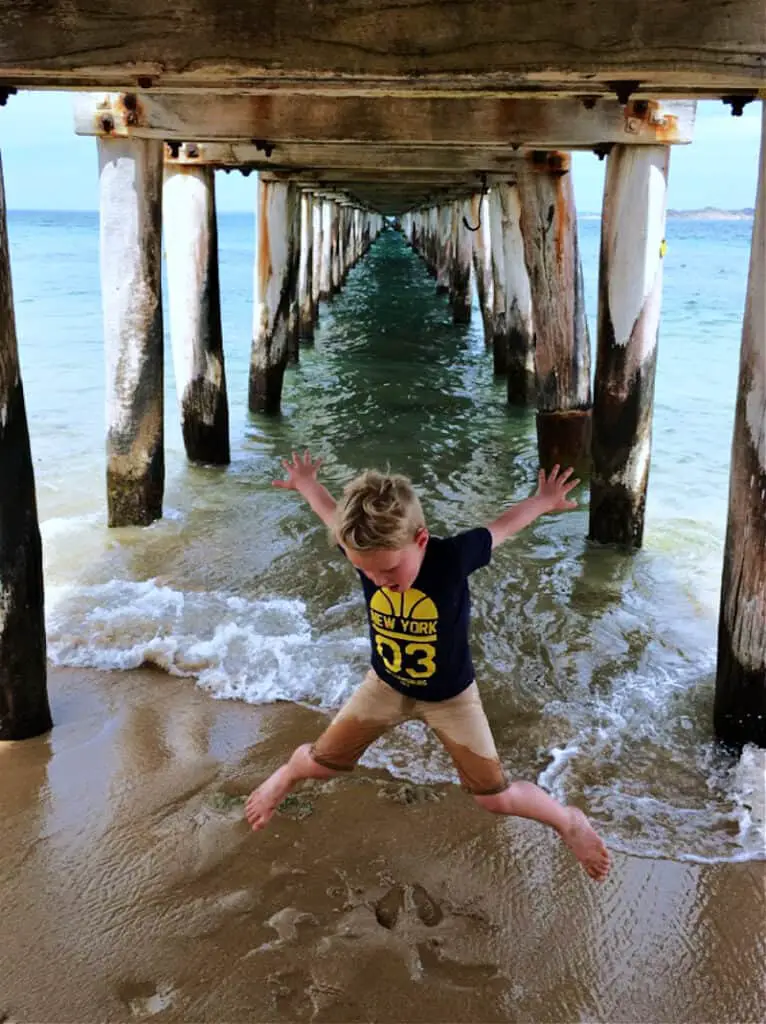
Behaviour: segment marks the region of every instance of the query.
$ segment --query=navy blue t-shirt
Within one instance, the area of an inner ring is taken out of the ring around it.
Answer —
[[[411,588],[404,593],[378,587],[359,570],[366,599],[372,648],[371,665],[379,677],[402,694],[424,701],[440,701],[456,696],[472,683],[474,672],[468,638],[470,601],[467,576],[490,562],[493,538],[487,528],[481,527],[447,538],[429,537],[419,573]]]

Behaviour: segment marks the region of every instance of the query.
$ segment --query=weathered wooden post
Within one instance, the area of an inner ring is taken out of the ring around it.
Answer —
[[[354,242],[355,262],[357,262],[364,256],[362,233],[362,227],[364,214],[362,210],[358,208],[354,210]]]
[[[331,294],[336,294],[342,285],[342,244],[340,222],[341,209],[338,203],[331,201]]]
[[[322,256],[324,240],[323,234],[322,201],[319,197],[312,195],[311,199],[312,219],[312,236],[313,240],[312,257],[312,296],[314,323],[318,320],[318,305],[321,295]]]
[[[453,203],[452,234],[452,251],[450,289],[450,299],[454,323],[469,323],[471,315],[471,275],[472,241],[471,234],[465,224],[465,219],[470,212],[470,203],[466,200],[460,200]]]
[[[440,293],[449,293],[451,277],[452,251],[452,203],[444,203],[438,207],[437,224],[436,283],[436,290]]]
[[[109,526],[146,525],[161,517],[164,483],[163,332],[161,293],[161,221],[163,166],[162,141],[103,137],[97,139],[100,168],[100,262],[106,362],[107,438],[107,501]]]
[[[490,239],[490,258],[492,285],[491,338],[494,372],[497,377],[506,375],[508,363],[506,319],[506,280],[503,211],[499,185],[494,185],[489,195]]]
[[[283,378],[288,359],[288,346],[294,326],[292,320],[297,291],[300,211],[299,194],[295,186],[259,177],[258,233],[258,253],[256,267],[256,293],[258,297],[254,318],[254,335],[251,356],[249,384],[249,408],[251,412],[278,413],[280,408]]]
[[[0,681],[0,740],[21,740],[47,732],[52,726],[46,683],[46,646],[42,557],[33,468],[18,354],[12,288],[2,164],[0,158],[0,482]]]
[[[221,320],[214,172],[211,167],[166,165],[163,190],[163,212],[171,338],[176,386],[181,414],[182,430],[187,457],[192,461],[220,465],[230,462],[229,422]]]
[[[319,295],[320,300],[328,301],[332,293],[332,264],[333,256],[332,233],[332,207],[330,201],[324,199],[321,204],[322,231],[321,268],[320,274]]]
[[[313,205],[311,196],[303,191],[300,201],[301,205],[299,270],[299,339],[306,342],[313,341],[315,317],[313,290],[314,248],[313,221]]]
[[[739,378],[733,437],[727,531],[725,544],[718,640],[718,654],[713,727],[719,739],[736,747],[749,742],[766,748],[766,103],[763,107],[760,166],[741,347]]]
[[[526,405],[536,397],[535,341],[534,333],[531,288],[524,255],[524,246],[521,228],[521,206],[518,186],[514,183],[501,183],[496,188],[499,197],[502,214],[503,251],[505,306],[505,367],[508,403],[514,405]]]
[[[616,146],[610,151],[606,172],[602,218],[599,287],[598,345],[593,412],[592,460],[589,538],[593,540],[631,547],[641,547],[651,448],[651,433],[657,348],[662,289],[662,246],[665,224],[669,146]]]
[[[438,270],[439,234],[438,230],[439,224],[439,212],[438,207],[434,206],[428,210],[428,242],[426,252],[426,265],[431,276],[436,278]]]
[[[488,345],[492,343],[492,273],[491,266],[489,196],[474,194],[470,201],[470,214],[472,226],[478,226],[478,230],[472,232],[473,259],[474,277],[479,305],[482,316],[485,341]]]
[[[535,332],[537,394],[537,430],[540,461],[547,470],[555,464],[584,466],[589,456],[591,419],[590,349],[584,302],[582,272],[577,233],[576,214],[569,156],[556,152],[533,153],[519,176],[522,229],[526,262],[531,284]]]

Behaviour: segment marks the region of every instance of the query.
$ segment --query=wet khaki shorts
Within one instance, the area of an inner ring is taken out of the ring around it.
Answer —
[[[333,770],[350,771],[368,747],[384,733],[407,720],[416,719],[424,721],[436,734],[452,758],[464,786],[475,795],[489,795],[501,792],[509,785],[502,769],[476,684],[472,684],[456,697],[438,702],[419,701],[400,694],[381,680],[371,669],[361,685],[350,698],[312,748],[312,755],[318,763]]]

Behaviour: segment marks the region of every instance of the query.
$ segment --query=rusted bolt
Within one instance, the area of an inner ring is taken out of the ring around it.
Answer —
[[[17,94],[17,89],[14,87],[7,86],[9,87],[0,87],[0,106],[5,106],[9,97],[13,95]]]
[[[193,159],[199,157],[199,150],[197,146],[193,144],[187,144],[185,148],[185,155],[189,158]]]
[[[642,121],[638,118],[628,117],[625,121],[625,132],[632,134],[637,134],[640,132]]]
[[[146,90],[152,88],[153,84],[153,79],[148,76],[138,76],[137,82],[139,89]]]
[[[114,118],[110,115],[105,115],[101,117],[100,122],[101,129],[108,134],[114,131],[115,125]]]
[[[125,120],[127,126],[136,126],[138,123],[138,115],[139,105],[137,96],[132,93],[126,93],[122,98],[122,105],[126,113]]]
[[[602,143],[593,147],[593,153],[602,161],[611,151],[613,147],[613,143]]]
[[[631,95],[637,91],[641,83],[636,80],[626,80],[622,81],[618,81],[606,82],[607,86],[615,93],[619,102],[623,105],[627,104]]]
[[[257,150],[263,152],[267,158],[270,158],[275,148],[273,144],[265,140],[252,138],[252,142]]]
[[[741,117],[745,106],[757,98],[753,93],[749,95],[729,95],[721,97],[724,104],[730,106],[732,116]]]

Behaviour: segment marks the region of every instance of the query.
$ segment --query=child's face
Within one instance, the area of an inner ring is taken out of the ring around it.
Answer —
[[[377,586],[384,587],[396,592],[406,591],[412,586],[420,570],[429,536],[427,529],[419,528],[412,542],[401,549],[378,549],[370,551],[360,551],[348,548],[346,552],[347,556],[354,566],[361,571]]]

